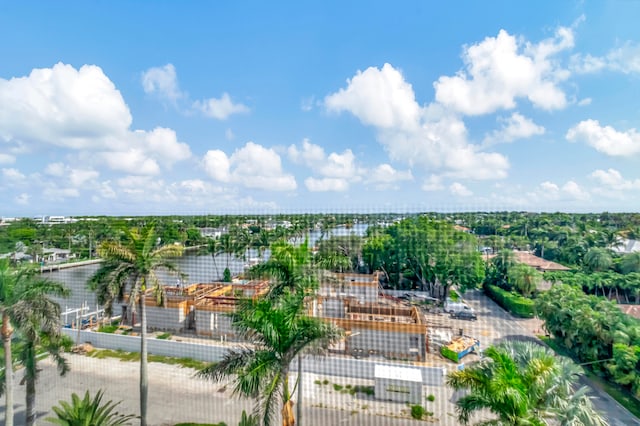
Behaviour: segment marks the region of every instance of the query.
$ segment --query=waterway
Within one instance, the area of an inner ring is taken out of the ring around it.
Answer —
[[[211,255],[188,254],[176,260],[176,264],[186,277],[182,282],[183,285],[198,283],[218,281],[222,279],[224,269],[228,267],[233,275],[241,274],[251,264],[268,259],[270,254],[269,249],[262,253],[252,249],[247,251],[244,260],[233,255],[223,254],[216,256],[215,261]],[[67,298],[58,300],[61,306],[62,311],[79,308],[85,304],[89,306],[91,311],[95,310],[98,304],[95,293],[88,289],[87,284],[89,280],[98,269],[101,264],[92,264],[43,273],[50,279],[64,283],[71,291],[71,295]],[[368,224],[356,224],[352,228],[338,227],[332,229],[324,235],[318,230],[311,231],[304,237],[308,239],[310,246],[314,246],[321,238],[328,238],[332,236],[365,235]],[[158,277],[161,283],[165,285],[176,285],[178,278],[167,273],[159,272]],[[292,243],[300,243],[304,238],[292,241]]]

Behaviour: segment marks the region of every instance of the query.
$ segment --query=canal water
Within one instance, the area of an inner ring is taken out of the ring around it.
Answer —
[[[228,266],[233,276],[239,274],[251,265],[269,258],[269,250],[259,254],[257,250],[252,249],[247,251],[244,259],[226,254],[216,255],[215,262],[211,255],[188,254],[175,260],[178,267],[187,277],[182,281],[183,285],[198,283],[218,281],[222,279],[224,269]],[[63,299],[58,299],[62,311],[79,308],[85,304],[89,306],[91,312],[97,308],[97,300],[95,294],[86,287],[90,278],[99,268],[100,264],[87,265],[50,272],[43,274],[50,279],[64,283],[71,291],[70,297]],[[306,235],[310,246],[314,246],[321,238],[327,238],[331,236],[365,235],[368,225],[364,224],[356,224],[352,228],[338,227],[332,229],[324,235],[319,231],[315,230],[310,232]],[[176,285],[178,277],[167,273],[160,272],[158,276],[161,283],[165,285]],[[292,240],[292,243],[299,243],[305,239]]]

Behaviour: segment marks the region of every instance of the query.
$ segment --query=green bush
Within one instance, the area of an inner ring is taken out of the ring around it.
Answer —
[[[426,398],[429,402],[433,402],[435,400],[435,396],[432,394],[428,395]]]
[[[417,420],[421,420],[425,414],[425,409],[420,405],[411,405],[411,417]]]
[[[333,384],[333,387],[335,391],[341,391],[343,388],[343,386],[339,384]]]
[[[322,383],[325,385],[329,384],[329,380],[325,379],[324,379]]]
[[[164,333],[157,336],[155,337],[158,339],[166,340],[170,338],[171,336],[171,334],[169,333]]]
[[[118,328],[118,325],[103,325],[98,328],[98,332],[107,333],[113,334]]]
[[[486,294],[498,304],[515,316],[523,318],[534,318],[535,306],[534,301],[517,294],[509,292],[493,285],[486,284],[484,287]]]

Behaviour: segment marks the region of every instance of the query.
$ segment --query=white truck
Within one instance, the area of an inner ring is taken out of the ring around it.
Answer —
[[[446,313],[455,313],[463,311],[473,312],[473,309],[463,302],[456,302],[449,300],[448,300],[444,302],[443,308]]]

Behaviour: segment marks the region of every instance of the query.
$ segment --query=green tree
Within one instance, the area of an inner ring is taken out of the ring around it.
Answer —
[[[291,292],[287,289],[277,299],[243,300],[231,316],[233,325],[241,337],[255,343],[250,347],[230,349],[220,362],[200,371],[198,376],[217,381],[232,376],[235,382],[234,393],[240,396],[255,398],[256,402],[254,413],[259,416],[263,425],[268,426],[273,424],[275,413],[280,408],[283,426],[290,426],[294,425],[292,396],[298,383],[293,388],[289,382],[289,366],[296,356],[306,350],[321,351],[340,337],[340,332],[330,323],[304,314],[305,291]]]
[[[136,306],[140,307],[141,334],[140,385],[140,412],[141,426],[146,426],[148,392],[146,296],[148,291],[152,292],[158,304],[162,304],[164,300],[163,288],[156,275],[156,271],[162,269],[175,273],[179,272],[173,260],[183,254],[183,246],[176,244],[157,246],[157,238],[153,225],[148,225],[142,228],[124,229],[123,242],[111,240],[104,241],[98,249],[98,253],[104,260],[100,267],[90,281],[91,288],[96,291],[99,303],[103,304],[107,312],[111,314],[114,302],[123,300],[127,288],[129,288],[128,299],[132,312],[136,312]]]
[[[485,357],[478,363],[461,370],[450,373],[447,378],[447,384],[457,391],[466,390],[466,394],[457,401],[458,420],[464,425],[468,425],[472,414],[481,410],[488,410],[498,418],[481,424],[518,425],[546,425],[548,419],[560,419],[563,425],[601,426],[607,424],[594,409],[583,388],[574,393],[574,387],[582,370],[568,359],[555,356],[551,351],[534,343],[509,341],[498,346],[493,346],[484,351]]]
[[[14,329],[23,327],[28,330],[39,325],[48,330],[56,329],[52,318],[57,313],[57,322],[60,318],[60,308],[58,304],[52,301],[51,296],[63,297],[69,294],[69,290],[60,283],[41,277],[36,269],[24,266],[16,268],[10,266],[8,259],[0,259],[0,312],[2,323],[1,333],[3,342],[5,373],[4,391],[5,395],[5,425],[12,426],[14,413],[13,406],[13,368],[12,349],[11,345]]]
[[[588,250],[584,256],[583,261],[584,266],[586,270],[591,272],[604,271],[609,270],[613,264],[612,257],[611,259],[610,251],[607,249],[595,247]]]
[[[71,402],[59,401],[59,406],[51,407],[57,417],[49,417],[46,420],[54,424],[62,426],[123,426],[131,424],[130,421],[137,417],[132,414],[122,414],[115,411],[120,402],[115,403],[111,400],[103,403],[103,391],[100,389],[92,399],[88,390],[82,399],[74,392],[71,397]]]
[[[530,297],[537,289],[542,280],[542,274],[534,268],[524,264],[514,264],[508,270],[508,281],[514,289],[526,297]]]

